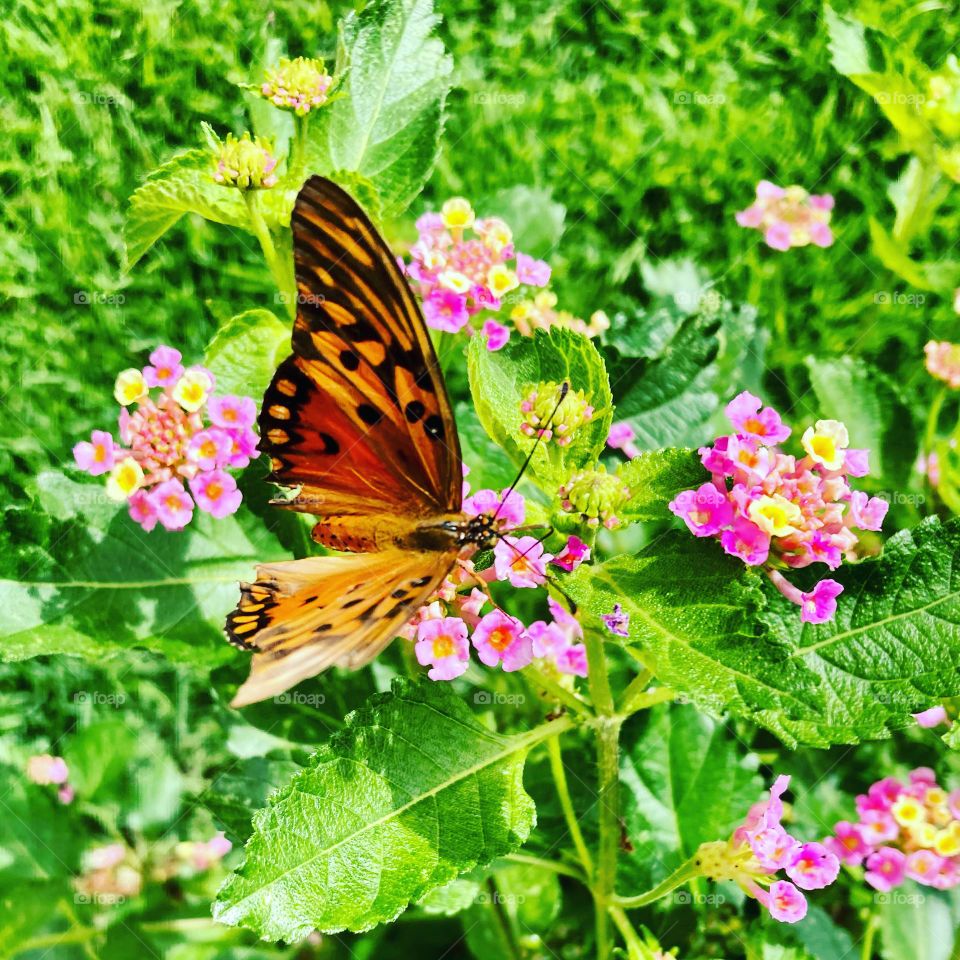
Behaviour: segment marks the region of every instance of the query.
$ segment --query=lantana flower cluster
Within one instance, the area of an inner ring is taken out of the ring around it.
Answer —
[[[288,110],[302,117],[328,102],[330,90],[334,79],[327,73],[322,60],[312,58],[298,57],[293,60],[282,58],[277,66],[268,70],[259,89],[260,95],[278,108]]]
[[[825,844],[847,865],[865,867],[864,880],[875,889],[885,893],[909,879],[937,889],[948,889],[960,884],[960,790],[948,792],[938,784],[935,773],[928,768],[917,768],[910,773],[906,783],[890,776],[873,783],[866,793],[856,798],[857,822],[839,821]]]
[[[29,757],[26,766],[26,774],[28,779],[35,784],[43,786],[56,786],[58,799],[64,804],[68,804],[73,801],[75,794],[73,787],[69,783],[69,769],[65,760],[61,757],[48,754],[40,754]]]
[[[540,437],[543,442],[553,441],[557,446],[566,446],[570,444],[577,429],[592,419],[594,412],[582,389],[568,389],[565,394],[561,393],[562,385],[552,381],[541,383],[530,389],[521,404],[521,411],[524,416],[520,429],[528,437]]]
[[[478,218],[468,200],[458,197],[446,201],[439,212],[426,213],[417,220],[418,239],[410,249],[410,263],[400,264],[413,283],[422,301],[426,322],[434,329],[451,333],[472,332],[471,319],[482,311],[492,313],[500,310],[505,297],[521,286],[544,287],[550,280],[549,264],[516,250],[511,229],[503,220],[495,217]],[[489,350],[501,349],[510,337],[510,328],[490,317],[482,326]]]
[[[183,367],[181,353],[170,346],[160,346],[150,354],[150,363],[141,370],[133,368],[122,371],[117,378],[113,395],[121,407],[119,418],[119,444],[108,431],[94,431],[90,440],[76,444],[73,451],[77,465],[93,476],[106,475],[106,493],[112,500],[128,503],[130,516],[149,533],[159,523],[169,531],[182,530],[193,518],[195,507],[219,519],[236,512],[243,498],[228,468],[244,468],[257,453],[256,406],[252,398],[213,394],[215,376],[201,366]]]
[[[747,894],[760,902],[777,921],[792,923],[801,920],[807,914],[808,904],[803,892],[825,888],[836,880],[840,866],[838,858],[827,846],[818,842],[803,842],[790,834],[781,822],[784,814],[782,797],[789,785],[790,777],[782,774],[774,782],[767,799],[754,805],[742,825],[735,830],[729,841],[717,841],[700,845],[695,861],[704,877],[716,881],[734,881]]]
[[[933,377],[945,383],[952,389],[960,389],[960,346],[946,341],[929,341],[924,348],[926,369]]]
[[[766,244],[776,250],[782,251],[811,244],[821,247],[829,247],[833,242],[833,234],[829,225],[835,198],[828,194],[814,196],[801,186],[794,185],[784,188],[762,179],[757,185],[755,202],[749,207],[736,213],[736,221],[740,226],[762,230]]]
[[[219,146],[214,156],[214,168],[213,179],[219,184],[244,190],[255,189],[268,189],[276,185],[278,178],[276,171],[277,164],[272,143],[258,136],[253,138],[246,131],[239,140],[231,132]]]
[[[847,478],[864,476],[868,473],[867,450],[849,448],[848,431],[838,420],[821,420],[804,432],[801,442],[806,455],[798,459],[777,449],[792,434],[778,413],[748,392],[742,392],[725,409],[736,432],[717,438],[712,446],[700,448],[701,461],[712,479],[696,489],[682,492],[668,506],[696,536],[717,538],[726,552],[751,566],[761,566],[784,596],[801,607],[801,620],[819,624],[833,619],[842,585],[831,579],[822,579],[810,592],[801,592],[779,572],[820,562],[835,571],[845,558],[854,557],[858,541],[856,530],[879,531],[889,506],[885,500],[851,489]]]
[[[451,680],[463,674],[471,663],[471,646],[482,664],[509,672],[524,668],[536,660],[555,674],[586,676],[586,654],[579,622],[551,597],[547,600],[552,619],[539,621],[526,625],[494,604],[487,585],[495,580],[508,582],[517,589],[537,588],[545,583],[549,564],[570,572],[591,555],[588,546],[572,536],[557,555],[549,554],[535,537],[503,535],[493,549],[493,565],[479,572],[471,560],[462,560],[425,605],[419,609],[400,634],[413,642],[419,664],[431,667],[427,675],[434,680]],[[517,491],[482,489],[471,494],[465,481],[463,509],[470,516],[496,511],[503,531],[513,529],[524,523],[525,500]]]
[[[517,332],[523,336],[532,337],[537,329],[548,331],[555,328],[567,329],[591,338],[599,335],[609,328],[610,321],[606,313],[601,310],[593,311],[588,322],[567,311],[556,309],[558,301],[557,295],[551,290],[542,290],[531,298],[522,300],[513,307],[510,313],[510,318]]]

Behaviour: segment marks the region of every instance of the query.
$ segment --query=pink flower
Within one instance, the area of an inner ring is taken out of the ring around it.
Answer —
[[[860,865],[866,856],[872,852],[872,846],[866,842],[859,824],[852,823],[848,821],[840,821],[835,824],[834,831],[835,835],[825,840],[825,846],[838,858],[845,863],[854,866]]]
[[[184,371],[181,361],[182,357],[181,353],[172,347],[163,345],[156,348],[150,355],[150,364],[143,369],[143,375],[148,387],[173,387]]]
[[[582,677],[588,677],[588,664],[586,648],[583,644],[574,644],[559,654],[556,660],[557,669],[564,674]]]
[[[721,543],[725,552],[739,558],[749,565],[763,565],[769,557],[770,536],[749,520],[743,517],[738,517],[734,520],[732,528],[721,532]]]
[[[194,507],[194,503],[179,480],[171,479],[160,484],[152,491],[151,498],[156,510],[158,519],[165,529],[169,531],[177,531],[183,529],[192,519]]]
[[[922,849],[909,854],[906,859],[905,868],[906,876],[924,885],[932,885],[945,862],[944,859],[927,849]]]
[[[532,643],[521,622],[498,609],[486,614],[477,625],[472,636],[472,642],[482,663],[491,667],[501,663],[505,672],[511,672],[527,666],[533,660]]]
[[[851,491],[849,505],[849,522],[851,526],[864,530],[879,531],[889,508],[889,503],[879,497],[868,498],[867,494],[861,491]]]
[[[222,396],[211,396],[208,401],[207,406],[208,413],[213,424],[222,428],[232,430],[252,427],[256,419],[256,405],[252,398],[229,395]]]
[[[631,425],[625,421],[612,423],[608,434],[607,445],[614,449],[620,449],[630,460],[638,456],[641,452],[635,443],[636,435]]]
[[[812,890],[824,888],[834,882],[838,876],[840,865],[838,858],[822,844],[815,842],[810,842],[802,845],[795,854],[792,861],[786,868],[786,873],[797,886],[805,890]]]
[[[118,865],[123,862],[126,856],[126,847],[121,843],[112,844],[94,847],[86,851],[84,858],[85,865],[92,870],[107,870]]]
[[[843,591],[843,586],[832,579],[824,579],[817,583],[813,591],[801,594],[802,599],[801,608],[801,621],[816,624],[828,622],[833,619],[837,609],[836,599]]]
[[[623,612],[621,603],[615,603],[611,613],[601,615],[600,619],[608,630],[615,635],[625,638],[629,638],[629,614]]]
[[[438,619],[426,619],[419,624],[415,649],[417,660],[422,666],[431,665],[427,676],[434,681],[451,680],[463,674],[469,666],[469,647],[466,624],[458,617],[443,617]]]
[[[844,463],[844,471],[850,476],[859,478],[866,476],[869,472],[869,463],[868,461],[869,451],[864,449],[847,449],[845,454]]]
[[[733,509],[725,494],[720,491],[713,483],[707,482],[696,490],[686,490],[679,494],[667,507],[676,515],[683,519],[689,530],[697,537],[715,536],[725,526],[732,523],[734,516]]]
[[[575,638],[582,638],[582,630],[578,622],[550,598],[551,610],[555,603],[564,619],[549,623],[537,620],[528,627],[527,632],[532,642],[533,656],[552,662],[560,673],[586,677],[588,671],[585,645],[574,642]]]
[[[928,372],[934,377],[944,382],[953,389],[960,389],[960,346],[949,342],[929,341],[924,348],[926,359],[925,365]]]
[[[919,726],[925,728],[933,728],[942,724],[950,724],[950,719],[943,705],[940,705],[912,715]]]
[[[72,786],[65,784],[57,791],[57,796],[60,803],[64,805],[69,805],[75,798],[75,792]]]
[[[891,815],[885,811],[876,809],[868,809],[861,813],[860,831],[867,843],[871,845],[876,845],[886,841],[895,840],[899,835],[899,826]]]
[[[79,468],[93,476],[101,475],[108,472],[113,468],[115,461],[115,443],[110,433],[102,431],[93,431],[89,442],[85,441],[77,443],[73,449],[74,458]]]
[[[61,785],[67,781],[69,774],[68,766],[63,758],[47,754],[30,756],[26,768],[26,773],[29,780],[39,785]]]
[[[199,474],[190,480],[190,488],[197,505],[200,509],[219,519],[236,512],[242,500],[242,496],[232,475],[219,469]]]
[[[257,453],[258,435],[251,429],[229,431],[232,445],[228,463],[230,467],[241,469],[246,467]]]
[[[537,587],[546,580],[546,564],[552,559],[552,555],[546,553],[541,542],[531,536],[516,538],[503,536],[494,547],[494,566],[497,578],[501,580],[508,580],[515,587]]]
[[[523,524],[525,517],[525,498],[515,490],[505,489],[499,494],[490,489],[482,489],[477,491],[471,496],[464,499],[462,506],[463,511],[470,516],[478,516],[484,514],[496,515],[502,529],[509,529]]]
[[[151,493],[141,488],[133,494],[128,501],[128,510],[130,517],[142,527],[146,533],[154,529],[159,519],[157,508]]]
[[[793,883],[783,880],[772,883],[768,891],[756,894],[757,898],[768,910],[773,918],[781,922],[794,923],[804,918],[807,912],[808,906],[806,899]]]
[[[518,252],[516,256],[516,271],[519,282],[523,284],[540,287],[546,286],[549,282],[552,268],[545,261],[536,259],[526,254]]]
[[[777,824],[756,831],[749,836],[750,846],[757,860],[763,869],[771,873],[784,868],[791,864],[802,848],[800,842],[793,838],[781,825]]]
[[[791,431],[782,421],[780,415],[771,407],[762,408],[762,400],[745,390],[735,397],[725,408],[725,413],[739,435],[753,438],[768,444],[782,443],[789,438]]]
[[[567,571],[571,572],[584,562],[590,559],[591,552],[590,547],[575,535],[571,535],[559,554],[553,558],[552,563]]]
[[[424,317],[428,325],[434,329],[451,333],[457,333],[466,325],[469,319],[465,296],[446,289],[435,289],[423,302]]]
[[[194,434],[187,447],[187,457],[195,462],[201,470],[210,470],[225,465],[230,461],[233,451],[234,439],[226,429],[211,427]]]
[[[903,882],[906,872],[906,856],[901,852],[891,847],[882,847],[866,859],[867,870],[864,879],[878,891],[887,892]]]
[[[780,187],[768,181],[760,181],[757,185],[755,203],[734,215],[739,226],[763,231],[765,240],[770,247],[782,251],[811,244],[822,247],[829,247],[833,241],[833,236],[829,223],[834,202],[831,195],[811,195],[801,186]]]
[[[764,239],[768,246],[774,249],[782,252],[790,249],[792,242],[792,232],[790,226],[785,223],[774,223],[767,228],[764,234]]]
[[[506,326],[492,319],[487,319],[482,326],[482,333],[487,337],[487,348],[491,351],[497,351],[503,348],[509,340],[510,334],[510,329]]]

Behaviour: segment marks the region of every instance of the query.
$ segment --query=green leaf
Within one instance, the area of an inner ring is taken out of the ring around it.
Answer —
[[[174,533],[159,529],[147,534],[126,515],[126,510],[107,500],[102,484],[76,482],[54,472],[38,476],[33,522],[43,521],[27,541],[16,540],[0,562],[0,599],[8,613],[0,630],[0,658],[16,660],[63,652],[97,661],[140,646],[160,653],[171,660],[207,669],[232,659],[236,652],[223,640],[223,619],[237,599],[237,581],[249,579],[255,563],[287,558],[273,537],[256,518],[242,513],[218,520],[199,512],[186,530]]]
[[[221,326],[207,346],[204,363],[216,377],[216,392],[252,396],[259,401],[269,384],[278,365],[290,352],[290,326],[265,309],[253,309],[234,316]],[[278,293],[278,298],[285,296]]]
[[[620,476],[631,489],[632,497],[618,512],[619,517],[636,522],[668,519],[671,515],[666,506],[676,495],[684,490],[699,486],[710,479],[694,450],[670,448],[662,451],[644,453],[621,466]]]
[[[941,896],[925,887],[915,886],[876,895],[875,899],[879,904],[881,956],[886,960],[947,960],[953,956],[952,950],[956,933],[949,906]]]
[[[453,916],[467,909],[476,901],[481,889],[480,881],[469,877],[458,877],[443,886],[433,889],[417,904],[424,913],[433,916]]]
[[[798,608],[781,597],[773,586],[710,543],[697,542],[686,533],[672,533],[657,540],[635,557],[617,557],[591,569],[585,565],[565,580],[565,589],[600,630],[599,617],[619,601],[630,615],[629,643],[637,645],[659,680],[714,713],[727,708],[769,728],[791,746],[801,742],[819,746],[885,737],[913,723],[911,714],[932,706],[941,697],[957,694],[960,663],[960,587],[955,570],[960,569],[960,520],[942,525],[933,517],[891,539],[882,558],[844,566],[832,575],[845,586],[834,622],[820,625],[801,624]],[[761,588],[767,604],[755,621],[753,611],[762,607]]]
[[[693,854],[702,842],[727,838],[743,819],[752,804],[760,798],[764,786],[757,773],[758,760],[754,754],[745,754],[726,728],[689,706],[662,707],[653,710],[639,733],[625,733],[621,775],[625,798],[624,811],[627,834],[634,849],[624,865],[631,889],[644,889],[658,882]]]
[[[347,727],[318,752],[310,766],[294,778],[254,819],[254,833],[246,847],[246,861],[221,889],[213,914],[221,922],[249,927],[265,939],[298,940],[314,929],[362,931],[395,918],[412,902],[474,867],[516,849],[528,836],[535,819],[533,803],[522,786],[523,763],[531,746],[565,729],[569,721],[549,723],[521,736],[502,736],[479,724],[459,697],[447,685],[396,680],[391,693],[378,695],[347,718]]]
[[[136,264],[152,246],[186,214],[195,213],[209,220],[250,231],[249,217],[239,190],[218,185],[212,178],[213,164],[209,151],[194,149],[175,156],[150,174],[144,184],[132,194],[124,229],[127,269]]]
[[[916,288],[950,296],[960,280],[960,261],[944,259],[928,262],[913,260],[907,252],[883,227],[876,219],[870,218],[869,222],[870,234],[873,252],[886,268]],[[917,304],[922,306],[922,301],[917,300]]]
[[[871,477],[880,482],[886,480],[900,490],[907,486],[916,456],[917,442],[911,413],[894,385],[877,369],[863,360],[848,357],[819,359],[810,357],[805,360],[817,402],[817,409],[822,417],[840,420],[848,427],[851,447],[870,450]]]
[[[933,134],[921,111],[924,85],[903,75],[892,66],[892,50],[888,50],[888,42],[884,36],[853,18],[840,16],[829,6],[825,6],[824,14],[829,36],[829,47],[834,68],[870,95],[887,118],[903,137],[910,149],[915,151],[932,143]],[[921,69],[916,63],[909,63],[915,73]]]
[[[551,494],[578,469],[593,465],[603,451],[612,416],[611,397],[602,358],[590,338],[562,329],[554,329],[548,332],[537,330],[534,338],[512,337],[502,350],[488,351],[483,336],[472,337],[468,351],[468,369],[472,394],[478,418],[489,436],[505,450],[518,468],[524,462],[534,442],[519,430],[524,418],[520,406],[533,387],[542,382],[567,380],[573,390],[582,389],[588,401],[594,408],[593,418],[578,428],[568,446],[560,447],[553,443],[540,443],[530,463],[530,475],[541,488]]]
[[[378,190],[385,218],[399,215],[420,192],[437,158],[452,64],[434,30],[438,22],[431,0],[374,0],[358,13],[350,13],[341,23],[340,47],[348,62],[343,88],[345,95],[324,108],[315,122],[308,159],[310,171],[331,174],[336,171],[358,173],[372,181]]]
[[[513,230],[513,242],[517,250],[539,258],[548,258],[558,249],[564,229],[566,208],[554,200],[550,190],[526,185],[518,185],[499,191],[476,207],[486,215],[494,215],[504,220]]]

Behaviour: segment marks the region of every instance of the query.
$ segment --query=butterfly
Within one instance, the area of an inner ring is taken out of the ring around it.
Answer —
[[[467,515],[462,512],[463,468],[455,420],[426,323],[395,257],[359,205],[333,181],[315,175],[305,183],[294,204],[291,225],[298,296],[291,355],[280,364],[265,394],[259,418],[260,450],[271,457],[270,481],[297,491],[275,505],[319,516],[311,535],[320,545],[347,553],[259,565],[254,583],[242,583],[239,604],[226,620],[226,635],[233,644],[253,653],[250,674],[232,701],[238,707],[272,697],[333,666],[357,669],[377,657],[462,559],[492,545],[498,534],[496,514]]]

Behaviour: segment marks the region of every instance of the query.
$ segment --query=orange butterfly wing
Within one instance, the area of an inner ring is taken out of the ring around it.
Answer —
[[[456,549],[427,552],[399,550],[391,542],[423,519],[461,511],[462,462],[455,422],[426,325],[394,257],[360,207],[338,185],[315,176],[300,191],[292,217],[298,300],[292,355],[280,365],[266,393],[260,415],[261,449],[271,456],[273,482],[301,488],[294,498],[281,504],[325,517],[314,529],[314,538],[334,548],[373,552],[354,556],[318,557],[257,567],[257,582],[241,585],[241,601],[226,621],[230,642],[254,652],[250,676],[233,701],[238,706],[273,696],[335,664],[356,669],[375,657],[447,575],[457,556]]]

